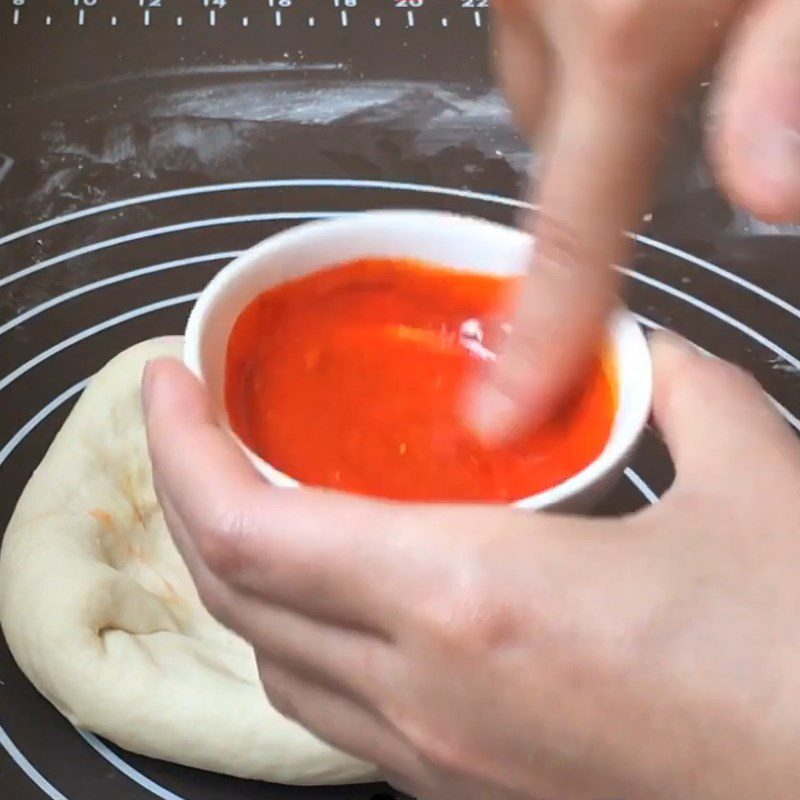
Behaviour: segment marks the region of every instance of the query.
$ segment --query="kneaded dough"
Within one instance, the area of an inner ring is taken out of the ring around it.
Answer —
[[[154,494],[138,389],[145,361],[162,355],[180,356],[183,341],[176,337],[147,341],[120,354],[94,377],[28,483],[5,533],[0,554],[0,622],[16,662],[40,692],[76,726],[94,732],[133,752],[240,777],[306,785],[357,782],[375,779],[375,769],[329,747],[270,707],[260,684],[252,647],[216,622],[202,606],[188,572],[170,538]]]

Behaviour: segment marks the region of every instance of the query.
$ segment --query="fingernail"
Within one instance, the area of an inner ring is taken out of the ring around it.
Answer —
[[[756,144],[756,165],[764,179],[784,193],[787,200],[794,201],[800,196],[800,130],[786,125],[767,125],[762,130]]]
[[[669,346],[688,354],[699,355],[705,357],[715,357],[711,353],[701,348],[693,342],[672,330],[666,329],[661,329],[656,334],[658,338]]]
[[[468,421],[474,432],[484,441],[488,443],[496,443],[508,437],[515,428],[518,415],[518,408],[516,403],[508,396],[491,384],[482,384],[477,388],[468,413]]]
[[[141,385],[141,401],[144,410],[146,414],[148,411],[152,390],[153,376],[152,362],[148,360],[145,364],[142,376]]]
[[[674,346],[683,349],[690,349],[694,346],[690,341],[674,331],[667,328],[662,328],[657,330],[654,335],[664,341],[665,341]]]
[[[800,82],[780,71],[766,78],[758,96],[753,98],[749,107],[750,114],[741,111],[735,126],[739,133],[747,171],[754,173],[754,179],[761,183],[764,209],[767,214],[782,217],[800,208]]]

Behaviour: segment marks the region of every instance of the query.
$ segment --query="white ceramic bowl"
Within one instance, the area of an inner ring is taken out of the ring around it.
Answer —
[[[460,271],[507,275],[521,274],[530,262],[533,238],[512,228],[477,219],[440,212],[418,211],[375,211],[349,215],[301,225],[274,236],[248,250],[220,271],[203,291],[191,313],[186,330],[184,360],[189,369],[204,382],[223,419],[227,420],[224,399],[225,360],[230,333],[240,313],[259,293],[282,282],[354,259],[379,256],[417,259]],[[582,471],[554,487],[515,503],[522,508],[579,511],[590,509],[608,492],[628,465],[648,419],[652,392],[652,370],[649,349],[640,327],[630,313],[620,309],[608,324],[613,363],[617,364],[618,405],[609,440],[601,454]],[[284,487],[298,486],[298,482],[269,465],[235,437],[259,472],[272,484]]]

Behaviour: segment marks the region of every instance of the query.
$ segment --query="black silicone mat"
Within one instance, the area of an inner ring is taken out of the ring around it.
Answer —
[[[507,222],[515,220],[526,153],[490,80],[487,55],[488,0],[0,0],[0,527],[2,531],[24,484],[91,373],[122,349],[144,338],[181,331],[195,294],[229,258],[271,233],[306,219],[375,207],[418,207],[455,210]],[[796,230],[763,225],[732,209],[715,193],[700,153],[697,105],[681,118],[679,141],[637,243],[636,256],[625,268],[627,297],[646,328],[672,327],[713,352],[754,370],[794,428],[800,429],[800,243]],[[288,788],[234,780],[137,757],[71,728],[27,683],[0,640],[0,799],[243,800],[254,798],[369,800],[390,792],[386,787]],[[634,463],[603,512],[631,510],[656,499],[670,481],[670,463],[657,436],[650,431]]]

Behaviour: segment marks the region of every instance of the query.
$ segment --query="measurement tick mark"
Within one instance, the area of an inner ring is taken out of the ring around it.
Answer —
[[[45,24],[46,26],[50,26],[52,23],[52,17],[49,15],[48,14],[45,18]]]
[[[178,26],[182,26],[183,24],[183,18],[182,16],[178,16],[176,19],[176,25]]]
[[[476,10],[474,13],[475,26],[478,27],[482,27],[482,16],[480,11]]]
[[[209,25],[211,26],[215,26],[216,24],[216,11],[213,9],[209,11]]]
[[[346,11],[342,10],[340,13],[341,23],[342,27],[347,27],[348,25],[348,15]]]
[[[309,17],[308,19],[308,23],[309,27],[314,27],[315,25],[315,18],[313,17]]]
[[[143,21],[145,26],[149,26],[150,24],[150,9],[145,9],[143,17]]]
[[[441,21],[442,27],[448,27],[449,23],[448,18],[444,17],[443,17]]]
[[[242,19],[242,26],[244,27],[248,27],[249,25],[249,18],[246,16],[245,15]]]
[[[375,25],[375,27],[381,27],[382,22],[380,17],[375,17],[374,23]]]
[[[110,21],[111,26],[117,26],[118,19],[116,15],[112,15]]]
[[[19,7],[14,9],[13,18],[13,22],[14,26],[19,24],[20,16],[20,11]]]
[[[415,23],[414,12],[410,10],[408,11],[407,12],[407,23],[408,27],[414,27]]]
[[[282,24],[282,14],[280,10],[276,10],[274,15],[275,19],[275,26],[279,28]]]
[[[78,19],[78,25],[83,26],[85,22],[85,11],[82,7],[80,10],[79,8]]]

